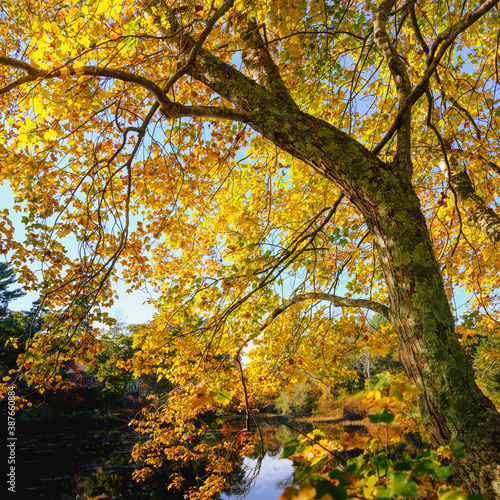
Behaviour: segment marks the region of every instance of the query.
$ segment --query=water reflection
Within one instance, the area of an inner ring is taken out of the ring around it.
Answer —
[[[90,497],[106,494],[110,498],[120,500],[174,500],[183,498],[182,492],[166,489],[170,475],[175,469],[166,466],[143,483],[137,483],[132,480],[134,464],[130,462],[130,453],[136,437],[132,431],[123,428],[105,429],[77,427],[47,431],[30,436],[27,432],[23,437],[20,449],[19,488],[19,499],[84,500]],[[234,469],[230,479],[232,485],[220,496],[221,500],[277,500],[285,487],[292,485],[296,473],[292,461],[280,459],[282,444],[297,437],[298,431],[306,433],[313,429],[311,424],[294,424],[295,429],[282,424],[259,421],[259,428],[253,428],[254,436],[259,438],[259,444],[252,455],[240,458],[236,453],[232,455]],[[345,430],[342,426],[320,424],[328,438],[337,436]],[[195,465],[192,469],[182,471],[187,484],[196,484],[196,477],[200,472]],[[238,422],[234,422],[234,431],[239,427]]]
[[[235,458],[239,461],[235,466],[230,487],[221,496],[222,500],[236,500],[244,498],[250,500],[276,500],[280,495],[285,487],[293,484],[294,471],[292,461],[284,459],[280,459],[283,443],[295,437],[298,433],[283,424],[266,422],[261,420],[253,428],[254,437],[258,443],[253,454],[249,456]]]
[[[280,459],[279,455],[275,456],[270,456],[266,454],[262,460],[245,457],[241,466],[245,474],[245,478],[242,483],[237,484],[231,487],[228,492],[221,495],[221,499],[230,500],[244,499],[249,500],[277,500],[286,486],[290,486],[293,482],[294,469],[291,460]],[[250,484],[247,482],[249,477],[251,478]],[[254,472],[258,472],[257,476]]]

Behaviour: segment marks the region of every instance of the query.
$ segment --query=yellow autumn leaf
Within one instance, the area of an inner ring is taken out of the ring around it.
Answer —
[[[207,404],[214,407],[216,406],[216,393],[209,390],[205,382],[200,382],[195,388],[190,398],[191,402],[191,409],[193,410],[198,408]]]
[[[360,409],[364,409],[369,407],[373,405],[375,401],[379,400],[381,397],[381,393],[379,390],[373,389],[363,398],[359,405]]]
[[[357,448],[364,450],[371,439],[371,436],[363,436],[356,432],[352,435],[346,432],[345,432],[340,436],[339,441],[343,448],[347,451]]]

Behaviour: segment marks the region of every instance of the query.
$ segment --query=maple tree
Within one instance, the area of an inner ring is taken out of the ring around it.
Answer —
[[[136,290],[146,280],[156,285],[158,295],[156,320],[136,338],[141,350],[128,367],[135,372],[166,376],[179,387],[169,395],[170,415],[156,412],[158,439],[153,448],[173,446],[163,457],[184,457],[187,450],[173,445],[180,432],[196,435],[199,431],[186,423],[192,414],[241,386],[238,407],[248,409],[256,399],[276,390],[276,377],[293,380],[309,370],[331,379],[343,377],[342,357],[364,341],[373,353],[397,348],[411,382],[421,390],[420,407],[427,432],[437,445],[458,441],[464,443],[467,459],[455,464],[455,474],[469,491],[500,498],[500,414],[476,384],[471,364],[460,342],[474,332],[454,319],[453,290],[463,286],[473,297],[467,306],[490,337],[498,336],[498,313],[500,220],[497,212],[500,168],[494,161],[498,153],[498,14],[495,0],[479,2],[383,1],[198,1],[24,0],[2,3],[1,34],[2,179],[10,182],[26,227],[26,242],[15,242],[7,209],[0,214],[1,247],[26,282],[46,298],[58,313],[33,340],[21,363],[32,382],[57,387],[56,364],[93,353],[92,320],[107,320],[103,309],[114,301],[113,280],[124,279]],[[367,310],[387,319],[376,333],[368,330]],[[211,478],[200,495],[214,493],[221,485]],[[169,438],[159,435],[167,422],[176,426]],[[243,367],[240,356],[250,341],[249,362]],[[225,466],[211,451],[198,449],[211,455],[221,472]],[[42,273],[33,272],[32,262],[42,262]],[[498,360],[500,353],[492,349],[491,360]]]

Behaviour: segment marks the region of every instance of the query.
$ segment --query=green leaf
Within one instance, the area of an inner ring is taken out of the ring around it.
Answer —
[[[397,400],[401,402],[404,400],[404,395],[397,389],[392,389],[391,391],[391,395]]]
[[[384,372],[378,375],[377,380],[375,384],[375,389],[379,390],[385,388],[389,386],[392,380],[392,378],[389,374]]]
[[[371,462],[371,465],[376,468],[379,469],[379,474],[381,475],[385,474],[385,472],[389,467],[391,465],[391,461],[386,455],[382,453],[374,457]]]
[[[390,489],[384,486],[381,486],[376,488],[373,494],[374,494],[375,498],[386,499],[392,498],[392,495]]]
[[[438,461],[430,459],[424,459],[417,463],[414,467],[412,472],[414,476],[418,478],[426,474],[430,474],[436,472],[440,468],[440,464]]]
[[[461,460],[466,458],[466,455],[464,450],[463,449],[463,444],[459,442],[455,442],[457,443],[453,443],[449,446],[452,451],[452,456],[456,459]]]
[[[348,461],[348,465],[346,469],[349,472],[358,479],[360,476],[360,472],[361,470],[365,464],[365,460],[363,456],[359,454],[359,456],[353,458]]]
[[[450,467],[448,466],[442,466],[437,469],[434,473],[434,474],[438,479],[442,481],[446,481],[448,479],[451,474]]]
[[[412,479],[411,474],[407,471],[389,471],[387,480],[387,484],[391,493],[390,498],[396,496],[402,496],[407,498],[418,497],[417,485],[414,479]]]
[[[328,494],[336,500],[347,500],[348,496],[347,491],[345,485],[350,483],[345,481],[343,473],[340,471],[335,470],[333,475],[333,477],[331,472],[328,476],[332,479],[336,479],[339,483],[336,487],[331,481],[319,477],[317,478],[312,478],[311,481],[316,490],[316,498],[320,499]]]
[[[298,439],[294,439],[292,440],[287,442],[283,445],[282,458],[288,458],[296,453],[301,443]]]
[[[368,415],[368,417],[371,423],[380,423],[382,422],[388,424],[392,423],[395,417],[394,413],[389,413],[385,407],[382,411],[376,414],[372,415]]]
[[[406,459],[405,461],[399,462],[394,463],[393,466],[394,470],[399,470],[410,471],[414,465],[415,464],[414,460],[410,459]]]

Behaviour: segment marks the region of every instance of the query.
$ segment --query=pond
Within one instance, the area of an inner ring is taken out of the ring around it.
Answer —
[[[129,462],[130,452],[137,436],[126,425],[118,427],[59,427],[36,432],[26,430],[19,436],[17,444],[18,460],[16,498],[35,500],[39,499],[62,500],[82,500],[105,493],[110,498],[118,500],[154,500],[183,498],[180,494],[165,489],[167,474],[158,473],[143,483],[135,483],[131,477],[135,465]],[[291,460],[281,459],[281,444],[295,437],[297,433],[282,424],[261,424],[264,443],[262,458],[245,457],[237,465],[237,473],[233,474],[234,482],[227,492],[221,494],[221,500],[234,500],[242,498],[249,500],[277,500],[285,487],[293,484],[294,470]],[[341,432],[342,428],[338,426],[329,426],[328,434]],[[301,424],[301,429],[308,432],[312,427]]]

